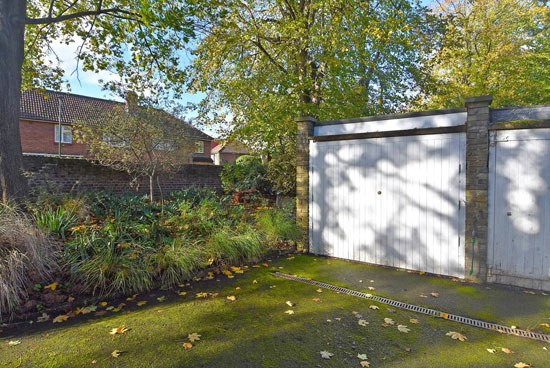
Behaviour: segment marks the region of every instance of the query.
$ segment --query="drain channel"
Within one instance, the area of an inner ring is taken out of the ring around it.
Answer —
[[[397,301],[391,299],[336,286],[321,282],[287,274],[277,272],[273,274],[277,277],[312,285],[337,292],[346,294],[365,299],[371,300],[398,308],[445,319],[480,328],[492,330],[505,334],[513,335],[550,343],[550,335],[542,334],[487,322],[470,318],[443,312],[431,309]]]

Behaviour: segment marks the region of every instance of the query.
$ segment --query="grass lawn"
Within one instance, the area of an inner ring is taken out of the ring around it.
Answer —
[[[550,296],[525,294],[521,291],[463,284],[443,279],[319,257],[298,255],[291,259],[282,258],[268,262],[270,267],[250,268],[232,278],[221,276],[214,280],[198,281],[177,291],[187,291],[184,297],[173,291],[151,293],[137,296],[134,300],[109,301],[109,307],[125,301],[126,305],[120,312],[109,311],[103,317],[90,314],[75,317],[61,323],[43,322],[4,331],[0,336],[0,367],[304,367],[361,367],[357,354],[366,354],[371,367],[512,367],[520,361],[536,367],[550,367],[550,344],[500,334],[410,312],[398,310],[392,313],[383,305],[325,290],[318,292],[316,287],[273,277],[270,271],[276,270],[366,291],[369,286],[376,288],[369,292],[469,316],[504,322],[520,321],[519,327],[523,328],[550,321]],[[189,350],[182,346],[193,332],[202,335]],[[457,331],[469,339],[461,342],[444,335],[450,331]],[[122,324],[130,330],[114,337],[108,332]],[[417,298],[419,293],[439,292],[440,297]],[[334,354],[330,360],[321,359],[321,350]],[[411,332],[398,332],[397,324],[407,325]],[[396,324],[383,327],[384,318],[391,318]],[[369,323],[365,326],[359,325],[357,313]],[[110,356],[114,350],[123,351],[118,358]],[[501,351],[503,347],[513,350],[515,354],[506,354]],[[197,298],[196,293],[211,293],[205,298]],[[21,341],[19,345],[9,346],[8,341]],[[227,300],[227,296],[236,296],[236,301]],[[160,302],[156,299],[164,295],[166,300]],[[287,306],[286,301],[295,303],[294,307]],[[370,305],[377,305],[379,309],[369,309]],[[418,324],[411,323],[410,318],[418,320]],[[148,301],[139,307],[139,301]],[[495,349],[495,354],[486,350]]]

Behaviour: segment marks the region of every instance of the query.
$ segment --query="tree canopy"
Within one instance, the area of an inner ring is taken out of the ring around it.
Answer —
[[[550,99],[550,9],[547,2],[535,0],[445,0],[438,2],[435,11],[443,17],[446,27],[441,46],[428,65],[434,84],[425,88],[421,106],[425,108],[454,107],[462,105],[465,97],[493,94],[493,106],[512,105],[522,105],[548,103]]]

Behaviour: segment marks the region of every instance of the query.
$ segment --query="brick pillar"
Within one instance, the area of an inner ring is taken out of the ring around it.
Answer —
[[[301,228],[303,235],[302,241],[298,242],[298,250],[304,252],[309,252],[309,142],[308,137],[313,136],[313,128],[316,120],[312,117],[304,116],[297,120],[298,131],[297,135],[296,160],[296,223]]]
[[[489,105],[493,102],[491,96],[465,98],[465,105],[467,109],[466,172],[466,235],[465,253],[466,279],[474,281],[485,282],[487,278],[488,216],[488,174],[489,140],[488,128],[490,117]]]

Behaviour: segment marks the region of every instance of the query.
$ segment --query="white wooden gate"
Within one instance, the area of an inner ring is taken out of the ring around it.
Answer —
[[[464,235],[465,133],[453,133],[319,142],[310,142],[310,246],[313,253],[396,267],[464,278]]]
[[[550,290],[550,226],[550,129],[527,129],[523,130],[510,130],[493,132],[491,138],[489,168],[489,219],[488,252],[489,281],[539,289]]]

